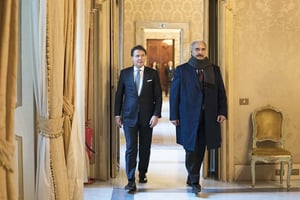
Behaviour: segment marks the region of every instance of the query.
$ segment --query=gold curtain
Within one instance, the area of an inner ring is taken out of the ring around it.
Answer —
[[[64,122],[64,136],[65,152],[67,156],[68,154],[69,144],[70,140],[71,128],[72,120],[74,112],[74,102],[75,80],[75,59],[74,55],[75,55],[76,21],[76,8],[77,6],[75,1],[71,0],[65,0],[65,20],[64,24],[65,42],[65,58],[64,81],[64,102],[63,106]]]
[[[36,0],[40,2],[40,7],[35,8],[36,17],[39,21],[39,26],[35,26],[35,33],[40,36],[39,43],[35,45],[36,53],[36,64],[35,77],[36,99],[41,99],[41,101],[36,100],[37,104],[37,110],[39,114],[39,130],[37,167],[36,192],[35,199],[55,199],[70,200],[83,199],[84,164],[84,142],[82,136],[84,132],[84,124],[81,123],[83,112],[79,112],[81,106],[77,106],[79,101],[77,97],[81,95],[81,92],[75,93],[77,87],[76,84],[76,58],[77,24],[77,1],[69,0]],[[74,106],[76,98],[77,104]],[[84,1],[80,1],[82,5]]]
[[[75,97],[79,102],[78,97],[80,93],[75,96],[76,82],[76,73],[83,73],[76,71],[76,44],[77,14],[77,1],[69,0],[65,0],[65,9],[64,26],[65,42],[64,51],[65,49],[64,76],[64,82],[63,89],[64,87],[63,95],[64,93],[63,102],[64,130],[64,144],[66,159],[68,175],[69,187],[69,191],[70,199],[74,200],[78,200],[83,199],[83,186],[84,178],[83,171],[84,165],[81,163],[84,163],[84,143],[81,137],[83,133],[81,129],[82,123],[79,122],[80,117],[78,117],[80,108],[78,108],[78,103],[75,108]]]
[[[16,79],[19,54],[19,44],[18,40],[19,28],[19,1],[9,0],[4,1],[0,1],[0,42],[1,46],[0,51],[0,192],[0,199],[4,199],[8,200],[17,199],[17,196],[14,173],[13,174],[14,167],[14,145],[15,141],[14,132],[14,116],[16,100]]]
[[[49,119],[59,119],[63,118],[62,114],[63,106],[63,85],[64,63],[64,46],[65,42],[64,35],[64,1],[60,0],[47,0],[46,35],[46,61],[48,73],[48,105]],[[50,167],[52,171],[54,191],[55,195],[55,199],[67,200],[71,198],[69,198],[68,181],[66,164],[66,160],[64,151],[64,147],[63,137],[62,135],[50,139]]]

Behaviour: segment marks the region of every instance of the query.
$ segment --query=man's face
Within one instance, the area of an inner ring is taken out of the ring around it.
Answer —
[[[144,65],[146,58],[145,52],[141,50],[135,50],[133,53],[132,59],[134,66],[138,67],[139,68],[143,66],[144,66]]]
[[[173,66],[173,62],[171,61],[169,61],[168,64],[169,67],[172,67]]]
[[[203,60],[206,56],[206,48],[205,44],[201,42],[197,42],[197,44],[196,42],[192,48],[191,54],[197,59],[199,60]]]

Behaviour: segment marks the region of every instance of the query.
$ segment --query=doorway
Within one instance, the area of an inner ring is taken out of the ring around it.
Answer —
[[[147,44],[146,46],[147,50],[147,61],[148,65],[153,66],[154,61],[156,64],[156,70],[158,71],[162,90],[165,91],[168,89],[167,80],[167,74],[165,73],[168,66],[168,62],[171,61],[174,63],[174,39],[148,39],[146,40]]]
[[[162,39],[167,40],[171,39],[175,42],[173,43],[174,49],[174,67],[184,62],[189,56],[189,23],[168,23],[154,22],[138,21],[135,28],[136,32],[136,36],[135,40],[136,44],[141,44],[146,47],[148,39]]]

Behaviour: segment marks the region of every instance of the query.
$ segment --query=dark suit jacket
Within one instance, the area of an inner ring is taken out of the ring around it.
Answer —
[[[124,126],[132,127],[136,125],[138,121],[138,117],[140,117],[140,122],[142,126],[149,126],[149,123],[152,116],[156,116],[161,117],[162,97],[162,93],[161,89],[160,80],[157,71],[149,67],[145,67],[144,70],[143,82],[141,92],[139,97],[134,82],[134,70],[133,65],[132,67],[126,68],[121,71],[117,89],[115,99],[115,116],[121,116]]]
[[[176,127],[176,135],[177,143],[181,144],[186,150],[194,150],[194,146],[198,130],[200,115],[203,103],[203,95],[200,88],[200,83],[193,67],[187,63],[178,66],[175,70],[170,93],[170,120],[180,120],[180,125]],[[206,143],[208,148],[216,148],[221,146],[221,135],[220,124],[216,121],[218,115],[223,115],[227,118],[227,99],[224,86],[219,67],[214,65],[215,79],[215,83],[214,87],[210,86],[205,87],[205,101],[204,99],[205,115]]]

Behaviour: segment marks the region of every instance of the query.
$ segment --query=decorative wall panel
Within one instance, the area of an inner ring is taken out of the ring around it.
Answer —
[[[20,199],[24,199],[24,190],[23,173],[23,141],[21,136],[15,135],[15,142],[16,140],[15,147],[15,176],[16,180],[15,181],[17,184],[18,189],[17,190],[18,194],[18,198]]]

